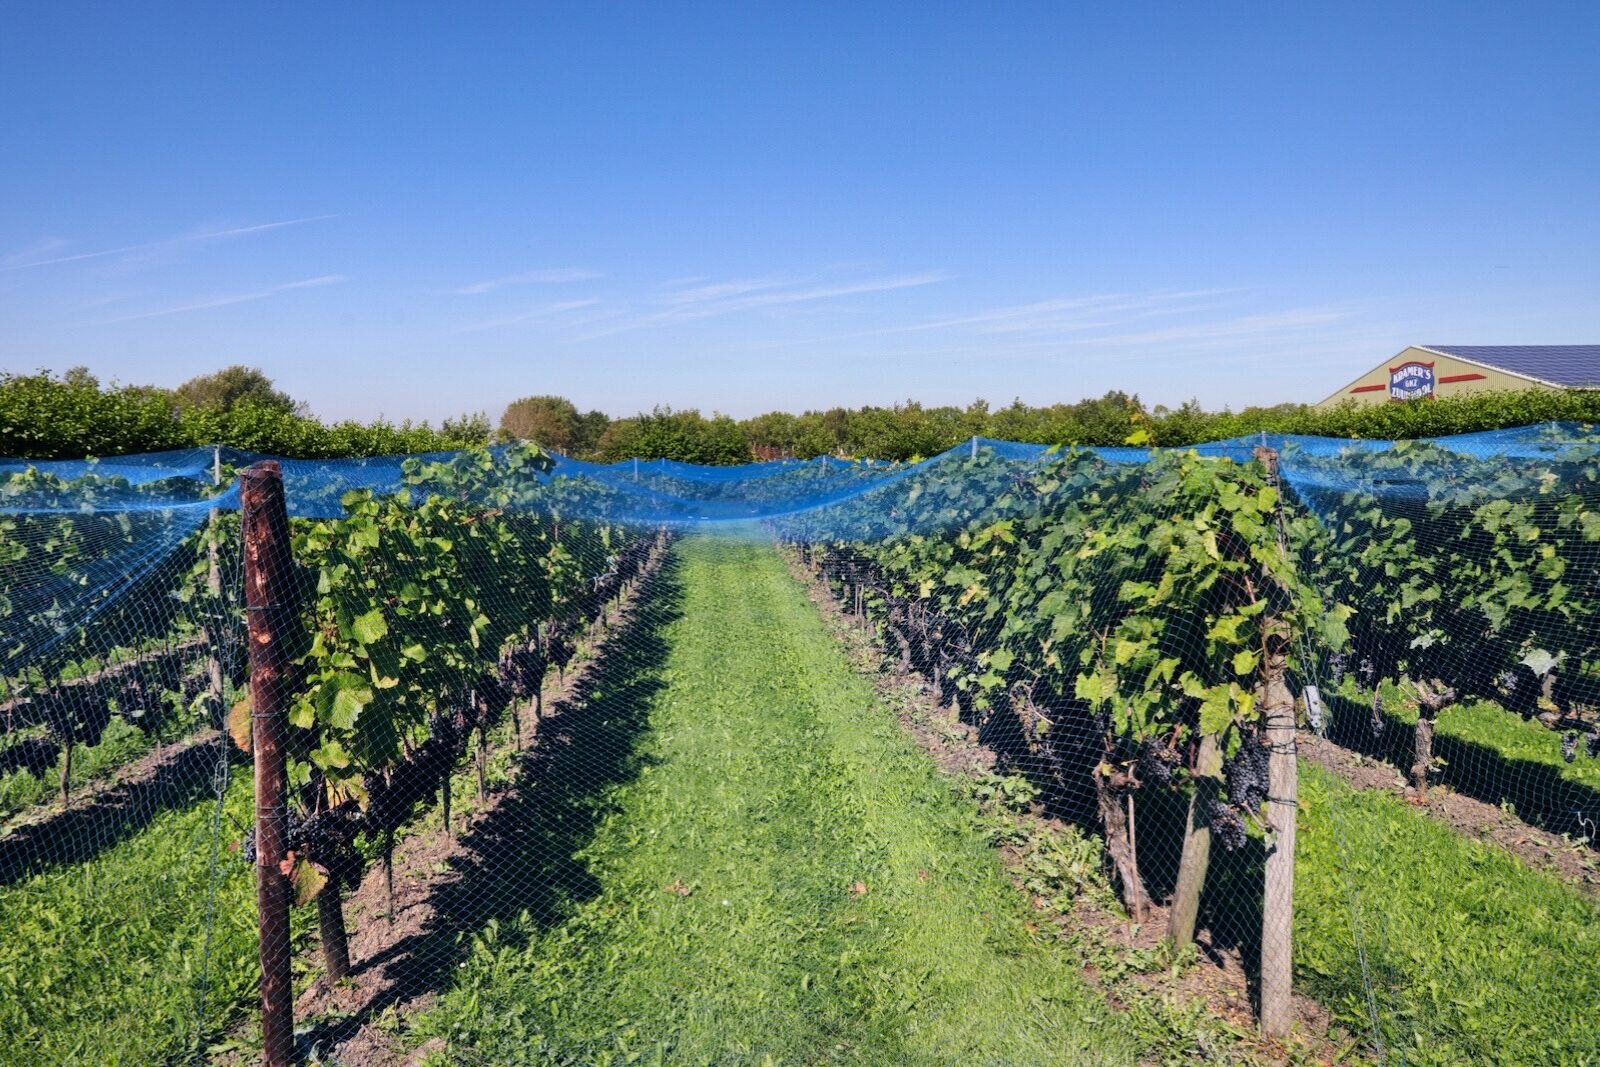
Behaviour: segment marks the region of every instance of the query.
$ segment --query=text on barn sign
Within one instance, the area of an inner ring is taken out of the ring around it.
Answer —
[[[1397,367],[1390,367],[1389,393],[1392,400],[1407,400],[1433,397],[1435,392],[1435,375],[1433,362],[1410,361]]]

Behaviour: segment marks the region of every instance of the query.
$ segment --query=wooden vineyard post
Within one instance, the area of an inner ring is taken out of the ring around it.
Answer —
[[[1267,1036],[1284,1036],[1293,1023],[1292,990],[1292,930],[1297,809],[1297,766],[1294,699],[1287,683],[1288,624],[1280,620],[1269,620],[1264,635],[1266,650],[1262,680],[1263,711],[1269,748],[1267,812],[1268,843],[1265,862],[1261,954],[1261,1030]]]
[[[293,1016],[289,930],[290,884],[285,870],[286,792],[285,729],[287,718],[287,671],[290,649],[288,626],[293,600],[294,576],[281,470],[274,460],[247,467],[240,475],[245,598],[247,609],[256,812],[255,837],[261,977],[261,1017],[264,1063],[269,1067],[288,1067],[294,1060]]]
[[[1262,652],[1257,697],[1260,702],[1269,752],[1266,816],[1268,836],[1263,876],[1263,912],[1261,941],[1260,1028],[1264,1035],[1277,1037],[1287,1035],[1294,1021],[1292,998],[1294,872],[1298,802],[1298,777],[1295,700],[1288,683],[1288,656],[1292,635],[1288,620],[1270,614],[1262,623]],[[1276,451],[1262,446],[1255,454],[1265,467],[1272,486],[1279,486],[1279,458]],[[1280,502],[1278,514],[1278,542],[1280,550],[1288,552]]]
[[[1215,734],[1205,734],[1200,739],[1194,774],[1194,792],[1190,799],[1177,879],[1169,915],[1168,936],[1173,945],[1182,948],[1193,943],[1200,901],[1209,866],[1212,833],[1207,821],[1210,805],[1221,791],[1222,754]]]

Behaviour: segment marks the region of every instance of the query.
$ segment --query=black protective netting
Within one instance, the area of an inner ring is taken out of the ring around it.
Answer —
[[[985,823],[1033,908],[1110,934],[1126,970],[1210,977],[1160,994],[1203,1006],[1231,996],[1264,1030],[1310,1043],[1223,1050],[1193,1036],[1161,1046],[1177,1058],[1340,1054],[1406,1063],[1588,1063],[1600,1058],[1596,848],[1600,833],[1600,434],[1554,425],[1409,443],[1266,437],[1177,450],[1047,449],[982,439],[915,465],[817,459],[712,469],[658,461],[589,465],[522,446],[349,462],[273,461],[224,449],[80,462],[0,462],[0,1047],[0,1063],[234,1061],[260,1054],[262,973],[295,1000],[297,1056],[391,1063],[409,1026],[442,1061],[620,1062],[786,1062],[771,1034],[730,1032],[720,1053],[673,1037],[682,1019],[613,1018],[603,1041],[578,1007],[507,1008],[507,966],[532,984],[573,981],[581,901],[604,900],[617,927],[594,825],[619,822],[614,852],[709,848],[692,826],[676,842],[628,826],[627,782],[644,782],[697,720],[674,702],[668,651],[719,543],[779,557],[815,594],[869,675],[907,701],[897,716],[868,701],[859,708],[919,737]],[[257,745],[279,748],[286,777],[259,804]],[[780,694],[736,688],[733,703],[773,701],[771,750],[786,751]],[[262,960],[259,923],[276,890],[293,899]],[[610,973],[630,958],[615,932],[592,949]],[[792,985],[803,1002],[829,983],[797,965]],[[782,845],[826,865],[823,833]],[[784,900],[787,876],[752,868],[748,878]],[[756,626],[719,635],[729,648],[764,640]],[[824,680],[794,680],[827,706]],[[749,826],[778,818],[752,806]]]

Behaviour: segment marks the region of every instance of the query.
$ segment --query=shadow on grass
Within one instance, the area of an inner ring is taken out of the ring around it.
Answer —
[[[474,934],[492,920],[505,924],[527,912],[541,929],[557,925],[575,906],[596,896],[602,887],[577,854],[590,842],[600,821],[613,809],[612,790],[636,778],[645,763],[636,746],[646,730],[651,697],[666,685],[661,673],[669,649],[663,631],[678,616],[681,597],[677,557],[670,554],[657,572],[648,579],[625,630],[613,635],[597,665],[560,709],[541,723],[534,745],[519,757],[519,776],[513,790],[462,839],[467,851],[450,862],[462,877],[438,885],[428,901],[434,918],[423,931],[401,940],[374,957],[357,961],[356,973],[389,966],[388,982],[359,1014],[322,1024],[306,1038],[312,1045],[338,1044],[400,1000],[449,987]]]
[[[1436,730],[1432,753],[1445,762],[1429,779],[1492,805],[1511,804],[1520,820],[1549,831],[1599,843],[1595,828],[1600,821],[1600,792],[1563,777],[1559,768],[1546,763],[1510,758],[1493,748]],[[1415,727],[1385,710],[1379,714],[1384,727],[1376,735],[1371,726],[1372,711],[1368,704],[1337,693],[1324,696],[1333,713],[1327,738],[1342,746],[1388,763],[1407,774],[1412,763]],[[1441,715],[1440,724],[1447,724],[1452,712],[1447,708]]]
[[[77,796],[66,809],[53,812],[0,838],[0,886],[7,886],[54,867],[83,863],[145,829],[160,812],[211,800],[220,762],[230,764],[234,761],[219,738],[192,744],[160,764],[154,773],[140,780],[114,785],[86,798]]]
[[[1001,769],[1026,777],[1040,793],[1038,799],[1047,815],[1073,825],[1088,836],[1098,838],[1104,835],[1093,784],[1095,767],[1103,758],[1099,731],[1080,709],[1066,708],[1055,711],[1052,725],[1043,742],[1030,747],[1028,730],[1011,701],[1000,697],[979,728],[979,742],[997,754]],[[1152,785],[1138,791],[1135,797],[1135,825],[1138,863],[1145,888],[1154,900],[1165,900],[1175,886],[1187,815],[1188,793]]]

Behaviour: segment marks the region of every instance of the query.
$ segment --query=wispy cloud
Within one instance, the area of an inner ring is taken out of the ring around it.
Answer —
[[[1347,311],[1331,308],[1305,308],[1246,315],[1219,320],[1190,323],[1157,329],[1093,336],[1067,342],[1076,345],[1129,346],[1148,346],[1165,347],[1217,343],[1232,343],[1247,339],[1273,339],[1308,329],[1321,327],[1350,317]]]
[[[0,260],[0,272],[9,272],[116,256],[175,249],[190,245],[249,236],[270,231],[340,217],[336,214],[325,214],[251,225],[198,230],[154,241],[84,252],[58,254],[71,244],[58,238],[52,238]]]
[[[85,311],[131,300],[143,295],[143,291],[119,291],[106,294],[86,300],[78,306]]]
[[[871,278],[850,282],[796,285],[765,281],[721,283],[671,294],[665,299],[672,307],[654,316],[656,322],[710,317],[753,309],[814,302],[923,286],[948,280],[950,275],[943,271],[927,271],[919,273]]]
[[[1014,305],[1009,305],[838,334],[787,341],[770,347],[834,343],[865,338],[901,335],[937,334],[954,338],[983,336],[987,343],[1043,343],[1121,327],[1152,318],[1214,313],[1226,307],[1231,296],[1248,290],[1241,288],[1221,288],[1064,296]]]
[[[594,306],[600,303],[599,298],[585,298],[548,304],[522,312],[488,319],[458,328],[455,333],[474,332],[499,328],[539,319],[543,319]]]
[[[1011,305],[871,331],[875,334],[962,330],[986,334],[1067,334],[1114,326],[1153,316],[1189,314],[1218,309],[1222,298],[1244,290],[1226,289],[1162,290],[1138,293],[1111,293],[1055,298],[1017,305]]]
[[[924,286],[948,280],[951,276],[945,271],[926,271],[917,273],[889,275],[837,282],[820,282],[814,279],[747,278],[719,281],[669,289],[646,302],[641,309],[605,327],[576,339],[590,340],[619,333],[707,319],[756,310],[777,309]]]
[[[1258,287],[1177,289],[1064,296],[827,336],[814,336],[754,346],[767,349],[877,340],[875,356],[887,359],[946,357],[1027,362],[1045,365],[1092,356],[1095,360],[1114,361],[1136,358],[1154,363],[1172,363],[1201,356],[1211,363],[1255,363],[1326,342],[1331,327],[1343,337],[1357,312],[1350,308],[1323,306],[1259,310]]]
[[[1203,353],[1208,365],[1257,363],[1270,356],[1278,367],[1282,351],[1306,352],[1308,343],[1325,344],[1329,327],[1352,320],[1353,311],[1337,308],[1298,308],[1281,311],[1216,318],[1153,329],[1112,332],[1097,329],[1075,337],[962,338],[936,349],[918,349],[919,355],[944,354],[970,357],[981,352],[985,358],[1035,361],[1073,353],[1093,355],[1098,362],[1136,358],[1149,364],[1187,359]],[[1338,344],[1348,341],[1341,329]]]
[[[705,279],[693,279],[682,284],[664,286],[668,291],[659,298],[660,302],[673,306],[699,305],[744,297],[754,293],[769,292],[791,284],[778,279],[736,279],[710,283]]]
[[[196,300],[188,303],[102,320],[101,325],[106,325],[165,316],[240,304],[268,299],[287,292],[342,283],[349,280],[345,275],[331,274],[307,278],[250,291]]]
[[[0,270],[11,270],[33,265],[37,262],[49,262],[51,258],[70,246],[71,242],[61,237],[45,237],[24,248],[18,250],[0,258]]]
[[[450,291],[456,295],[479,295],[507,287],[532,284],[549,284],[577,282],[601,278],[600,272],[586,268],[565,267],[535,270],[483,280],[466,285]]]

